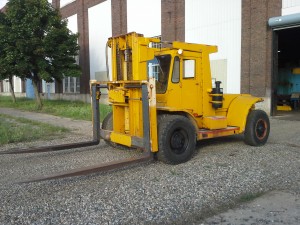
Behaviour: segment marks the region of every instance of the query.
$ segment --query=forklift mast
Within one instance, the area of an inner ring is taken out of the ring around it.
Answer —
[[[112,118],[113,124],[112,131],[108,131],[109,141],[130,147],[137,147],[151,150],[153,152],[158,151],[157,140],[157,128],[156,105],[155,78],[149,77],[147,71],[148,61],[154,59],[156,49],[148,47],[152,43],[157,43],[161,41],[156,38],[145,38],[141,35],[136,33],[131,33],[124,35],[110,38],[107,45],[111,48],[112,56],[112,81],[107,82],[108,92],[108,99],[112,106]]]

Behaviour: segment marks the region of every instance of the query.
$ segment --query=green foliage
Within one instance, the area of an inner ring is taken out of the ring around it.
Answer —
[[[16,100],[14,92],[13,81],[13,75],[17,73],[15,65],[15,60],[11,53],[14,49],[14,42],[10,41],[9,42],[8,35],[7,35],[10,31],[11,24],[4,13],[0,12],[0,69],[0,80],[8,79],[10,84],[10,89],[12,97],[14,104]]]
[[[63,137],[65,132],[69,131],[68,129],[61,127],[53,126],[46,124],[22,118],[16,118],[11,116],[5,115],[0,114],[0,146],[5,144],[12,143],[28,141],[37,140],[41,139],[44,140],[49,140],[53,139],[57,137]]]
[[[14,63],[13,62],[14,60],[12,56],[12,55],[8,53],[11,51],[11,47],[7,39],[7,34],[9,30],[9,23],[4,13],[0,12],[0,69],[0,80],[7,79],[8,79],[13,76]]]
[[[37,90],[38,84],[42,79],[48,82],[52,82],[55,80],[60,81],[66,76],[70,76],[77,77],[81,75],[80,69],[76,62],[75,58],[78,54],[79,47],[77,42],[78,34],[72,34],[67,27],[67,20],[62,20],[58,11],[46,0],[10,0],[7,4],[6,16],[0,15],[0,39],[5,37],[0,44],[4,46],[3,55],[5,55],[5,59],[9,61],[10,73],[24,79],[32,79],[37,100],[41,105],[40,97]],[[1,56],[0,58],[0,66],[1,64]]]
[[[25,74],[19,75],[34,80],[38,80],[43,79],[49,83],[55,79],[60,80],[66,75],[79,76],[80,72],[75,60],[75,58],[78,54],[79,47],[77,43],[78,35],[72,33],[68,30],[66,21],[62,20],[57,10],[55,10],[47,0],[10,0],[7,6],[7,18],[11,24],[11,31],[9,35],[9,39],[14,40],[16,44],[16,48],[13,57],[18,60],[18,68],[21,72],[26,71]]]

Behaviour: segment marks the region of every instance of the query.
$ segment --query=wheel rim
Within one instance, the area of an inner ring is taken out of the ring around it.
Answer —
[[[172,134],[170,140],[170,146],[172,151],[176,154],[180,154],[184,153],[187,147],[188,143],[188,136],[186,131],[182,129],[176,129]]]
[[[261,119],[259,119],[256,124],[255,130],[256,134],[256,137],[260,140],[264,139],[267,133],[267,124],[265,120]]]

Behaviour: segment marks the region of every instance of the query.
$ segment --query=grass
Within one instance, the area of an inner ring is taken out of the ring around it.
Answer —
[[[265,193],[260,192],[256,192],[258,193],[248,193],[244,194],[239,197],[239,202],[243,203],[251,201],[263,195]]]
[[[53,139],[57,137],[63,137],[65,133],[69,131],[67,128],[59,127],[46,124],[22,118],[18,118],[7,115],[0,114],[0,146],[11,143],[24,142],[35,140],[49,140]]]
[[[0,107],[14,108],[17,109],[28,111],[45,113],[54,115],[64,117],[81,120],[85,120],[92,121],[92,115],[91,104],[89,104],[77,101],[55,100],[43,100],[43,108],[40,110],[37,109],[35,102],[35,100],[24,98],[17,98],[17,102],[14,104],[9,96],[0,96]],[[102,121],[109,112],[111,111],[111,107],[107,105],[100,104],[100,120]]]

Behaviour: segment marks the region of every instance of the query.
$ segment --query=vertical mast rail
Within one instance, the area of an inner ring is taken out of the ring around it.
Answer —
[[[147,85],[148,84],[144,83],[142,85],[142,100],[143,118],[143,142],[144,148],[145,150],[150,152],[151,151],[150,134],[150,122],[149,109],[148,90]]]

